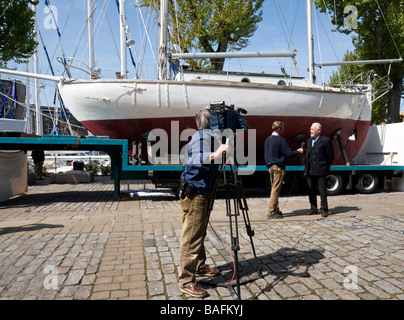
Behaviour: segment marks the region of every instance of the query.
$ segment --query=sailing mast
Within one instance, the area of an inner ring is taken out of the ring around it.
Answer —
[[[127,51],[126,34],[126,23],[125,4],[125,0],[119,0],[120,24],[120,39],[121,61],[121,75],[120,75],[122,79],[126,79],[127,75],[127,56],[126,49]]]
[[[167,75],[166,54],[167,52],[167,41],[168,19],[168,0],[161,0],[160,3],[160,37],[159,54],[158,77],[159,80],[163,80],[166,79]]]
[[[93,13],[94,11],[93,0],[87,0],[87,13],[88,31],[89,51],[89,65],[90,79],[93,79],[94,73],[95,64],[94,51],[94,47],[93,26]]]
[[[35,119],[36,119],[35,131],[36,135],[41,136],[43,135],[43,130],[42,117],[40,107],[40,97],[39,99],[40,90],[39,79],[35,79],[35,99],[36,111],[36,115]],[[39,73],[39,64],[38,53],[38,49],[37,47],[33,57],[34,61],[34,73],[37,74]],[[36,34],[36,40],[38,43],[38,32],[37,13],[37,9],[36,5],[32,5],[32,10],[34,11],[35,15],[34,33]]]
[[[312,1],[310,0],[306,0],[306,4],[307,24],[307,35],[308,47],[309,69],[309,79],[314,85],[316,82],[314,58],[313,44],[314,40],[313,38],[312,21]]]

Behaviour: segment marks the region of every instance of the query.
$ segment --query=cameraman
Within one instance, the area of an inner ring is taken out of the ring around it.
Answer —
[[[216,177],[219,166],[212,161],[222,157],[222,153],[228,150],[228,145],[224,144],[220,145],[218,149],[213,152],[215,136],[210,129],[210,114],[208,110],[200,110],[196,115],[196,123],[198,131],[194,134],[187,146],[185,168],[181,176],[180,197],[180,203],[182,218],[182,227],[179,256],[179,287],[180,291],[197,298],[202,298],[208,295],[207,291],[199,286],[195,280],[195,276],[206,276],[210,277],[218,275],[221,272],[215,268],[211,268],[205,264],[206,258],[206,254],[204,246],[204,241],[206,234],[206,228],[208,221],[208,207],[209,199]]]

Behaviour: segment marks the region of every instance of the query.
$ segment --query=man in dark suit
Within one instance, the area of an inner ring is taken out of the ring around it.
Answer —
[[[329,173],[331,165],[334,159],[334,149],[331,140],[321,134],[322,130],[321,124],[317,123],[312,123],[310,130],[310,137],[307,141],[307,147],[305,171],[307,178],[308,189],[309,193],[310,209],[306,214],[309,215],[318,213],[317,202],[317,196],[316,192],[318,187],[321,201],[320,212],[322,217],[327,217],[329,213],[327,200],[326,177]]]

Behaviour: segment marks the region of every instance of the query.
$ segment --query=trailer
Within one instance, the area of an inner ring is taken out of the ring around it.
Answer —
[[[403,178],[404,166],[396,165],[337,165],[330,168],[330,173],[327,177],[327,191],[328,195],[337,195],[347,190],[353,190],[365,194],[370,194],[374,192],[378,189],[388,189],[392,178]],[[143,175],[142,179],[150,179],[156,187],[176,189],[180,186],[178,181],[183,169],[183,166],[158,165],[160,166],[139,166],[139,170],[146,171],[148,175]],[[251,171],[251,167],[247,168],[240,165],[237,169],[245,187],[249,187],[270,189],[268,169],[264,166],[256,166],[253,174],[244,175],[243,171]],[[291,188],[303,190],[306,188],[304,170],[305,166],[285,166],[286,172],[285,182]]]
[[[151,180],[156,187],[163,187],[178,190],[180,176],[183,170],[183,164],[154,165],[146,164],[139,165],[130,163],[128,156],[128,141],[98,136],[55,136],[45,135],[41,137],[25,135],[16,137],[0,136],[0,150],[21,150],[25,151],[37,149],[48,150],[73,150],[102,151],[107,153],[111,160],[111,178],[114,182],[114,199],[118,200],[120,193],[120,185],[122,180]],[[373,149],[365,149],[372,159],[378,154],[382,155],[376,159],[383,159],[382,164],[368,164],[364,165],[347,163],[346,165],[339,165],[331,166],[331,171],[327,179],[327,192],[331,195],[337,195],[345,190],[354,189],[361,193],[373,193],[379,188],[386,189],[394,178],[401,181],[400,186],[404,186],[403,179],[404,165],[398,164],[404,162],[398,157],[404,153],[399,149],[391,151],[382,149],[389,143],[375,143],[370,140],[370,145],[381,150]],[[238,166],[237,170],[245,187],[268,188],[269,175],[266,166]],[[303,189],[305,188],[304,165],[286,166],[287,177],[286,181]],[[386,139],[386,129],[378,126],[371,130],[369,137],[379,136],[373,132],[383,131],[383,140],[388,141],[395,141],[399,148],[404,148],[404,145],[397,142],[403,135],[396,131],[392,131],[394,139]],[[390,127],[404,130],[404,123]]]
[[[361,149],[356,157],[350,162],[345,158],[345,165],[333,165],[330,169],[330,173],[327,177],[327,193],[330,195],[337,195],[347,190],[351,190],[366,194],[370,194],[379,189],[387,190],[393,187],[399,190],[404,190],[404,178],[402,177],[404,170],[404,144],[400,142],[400,137],[404,136],[404,123],[397,123],[374,126],[369,127],[368,135]],[[240,166],[238,170],[245,186],[270,189],[268,169],[264,166],[246,167]],[[155,167],[149,167],[148,177],[158,186],[164,186],[175,188],[181,171],[183,167],[157,166]],[[290,188],[301,189],[306,189],[306,179],[304,175],[304,159],[301,160],[299,165],[286,166],[286,172],[285,183],[290,185]],[[338,140],[338,144],[341,149],[341,154],[345,155],[343,142]],[[243,174],[250,170],[253,174]],[[290,190],[288,187],[282,189]]]

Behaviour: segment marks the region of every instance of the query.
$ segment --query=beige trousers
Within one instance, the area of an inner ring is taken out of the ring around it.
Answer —
[[[180,204],[182,216],[182,229],[180,242],[179,259],[179,286],[183,287],[195,281],[195,272],[205,268],[206,254],[204,245],[204,241],[206,234],[206,228],[208,220],[208,215],[207,217],[209,195],[205,195],[194,193],[189,197],[185,197],[184,199],[180,199]]]
[[[285,169],[283,169],[275,165],[272,165],[269,170],[271,187],[271,191],[268,212],[268,214],[271,215],[277,214],[279,211],[279,198],[281,190],[283,180],[285,176]]]

